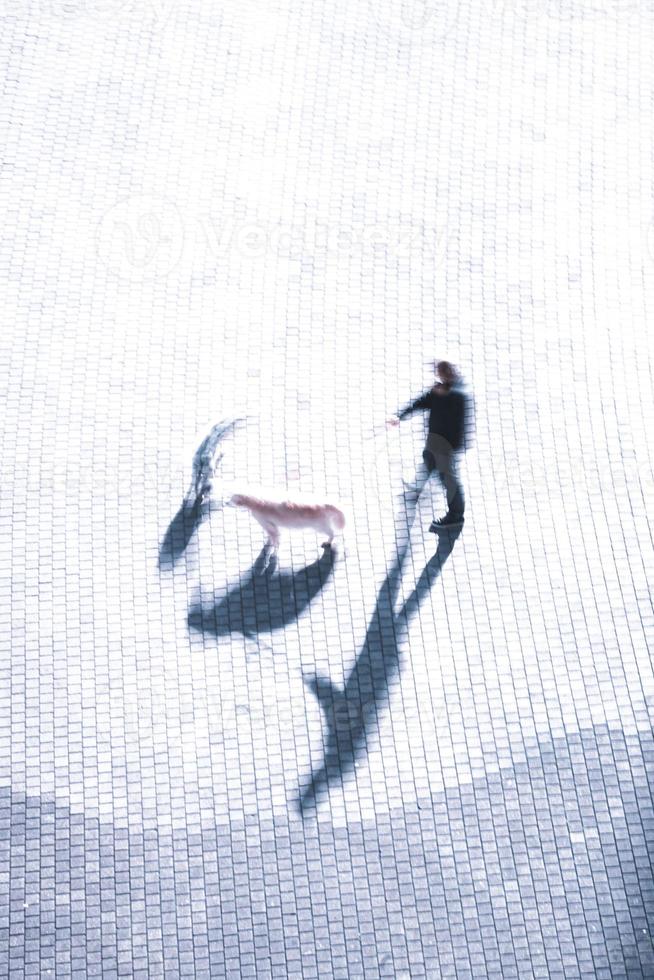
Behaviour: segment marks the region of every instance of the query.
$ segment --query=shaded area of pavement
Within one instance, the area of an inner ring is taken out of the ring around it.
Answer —
[[[654,895],[652,876],[654,738],[651,732],[630,735],[602,726],[563,738],[534,740],[524,757],[467,785],[451,788],[344,830],[321,821],[311,834],[297,833],[287,818],[273,820],[264,808],[248,823],[191,822],[183,830],[172,827],[162,802],[149,826],[123,826],[58,804],[54,798],[0,788],[0,974],[4,976],[134,976],[239,976],[245,969],[258,976],[462,975],[480,977],[581,976],[641,980],[654,976],[651,930]],[[308,889],[306,901],[299,899],[298,882]],[[287,886],[290,867],[297,887]]]

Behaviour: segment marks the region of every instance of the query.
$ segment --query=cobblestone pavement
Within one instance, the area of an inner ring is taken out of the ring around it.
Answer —
[[[0,975],[13,977],[653,978],[652,532],[654,235],[652,192],[654,5],[592,2],[264,0],[5,0],[0,6],[2,232],[0,632]],[[458,363],[475,398],[475,432],[462,467],[468,507],[463,532],[437,539],[426,528],[443,507],[436,485],[415,502],[402,492],[422,449],[422,417],[387,431],[383,420],[428,385],[435,356]],[[245,511],[219,506],[221,497],[250,482],[342,502],[349,515],[344,541],[331,556],[310,531],[284,536],[276,565],[262,572],[262,530]],[[242,418],[222,439],[212,504],[193,506],[193,460],[213,424]]]

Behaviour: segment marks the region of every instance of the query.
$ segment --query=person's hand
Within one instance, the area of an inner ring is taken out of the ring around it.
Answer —
[[[400,423],[400,419],[396,416],[390,416],[386,421],[386,426],[389,428],[398,426]]]

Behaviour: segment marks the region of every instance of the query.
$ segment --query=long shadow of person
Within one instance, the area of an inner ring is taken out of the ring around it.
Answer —
[[[270,564],[267,575],[260,574],[266,553],[264,549],[246,576],[219,601],[208,606],[198,602],[190,607],[188,618],[189,628],[217,636],[237,632],[252,640],[260,632],[271,632],[283,628],[298,618],[328,582],[333,573],[335,560],[331,549],[327,548],[318,560],[296,571],[271,574],[275,565]]]
[[[324,759],[320,770],[313,774],[311,781],[299,800],[299,810],[304,813],[333,782],[340,782],[354,768],[357,758],[366,751],[369,734],[377,730],[380,711],[387,704],[389,684],[399,671],[399,647],[421,602],[429,592],[450,555],[461,530],[457,530],[440,536],[437,552],[424,569],[414,589],[397,614],[395,607],[408,540],[398,553],[378,593],[376,605],[361,652],[343,687],[339,688],[328,680],[315,677],[307,681],[324,711],[327,729]]]

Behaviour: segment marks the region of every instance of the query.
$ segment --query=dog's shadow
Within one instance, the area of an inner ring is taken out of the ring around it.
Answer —
[[[266,548],[261,552],[251,569],[225,597],[210,604],[196,603],[189,609],[188,624],[191,629],[215,636],[223,636],[237,632],[252,640],[260,633],[270,633],[283,628],[300,617],[312,601],[325,586],[333,574],[335,558],[332,549],[327,548],[319,559],[297,571],[276,573],[276,560],[274,556],[265,570]]]

